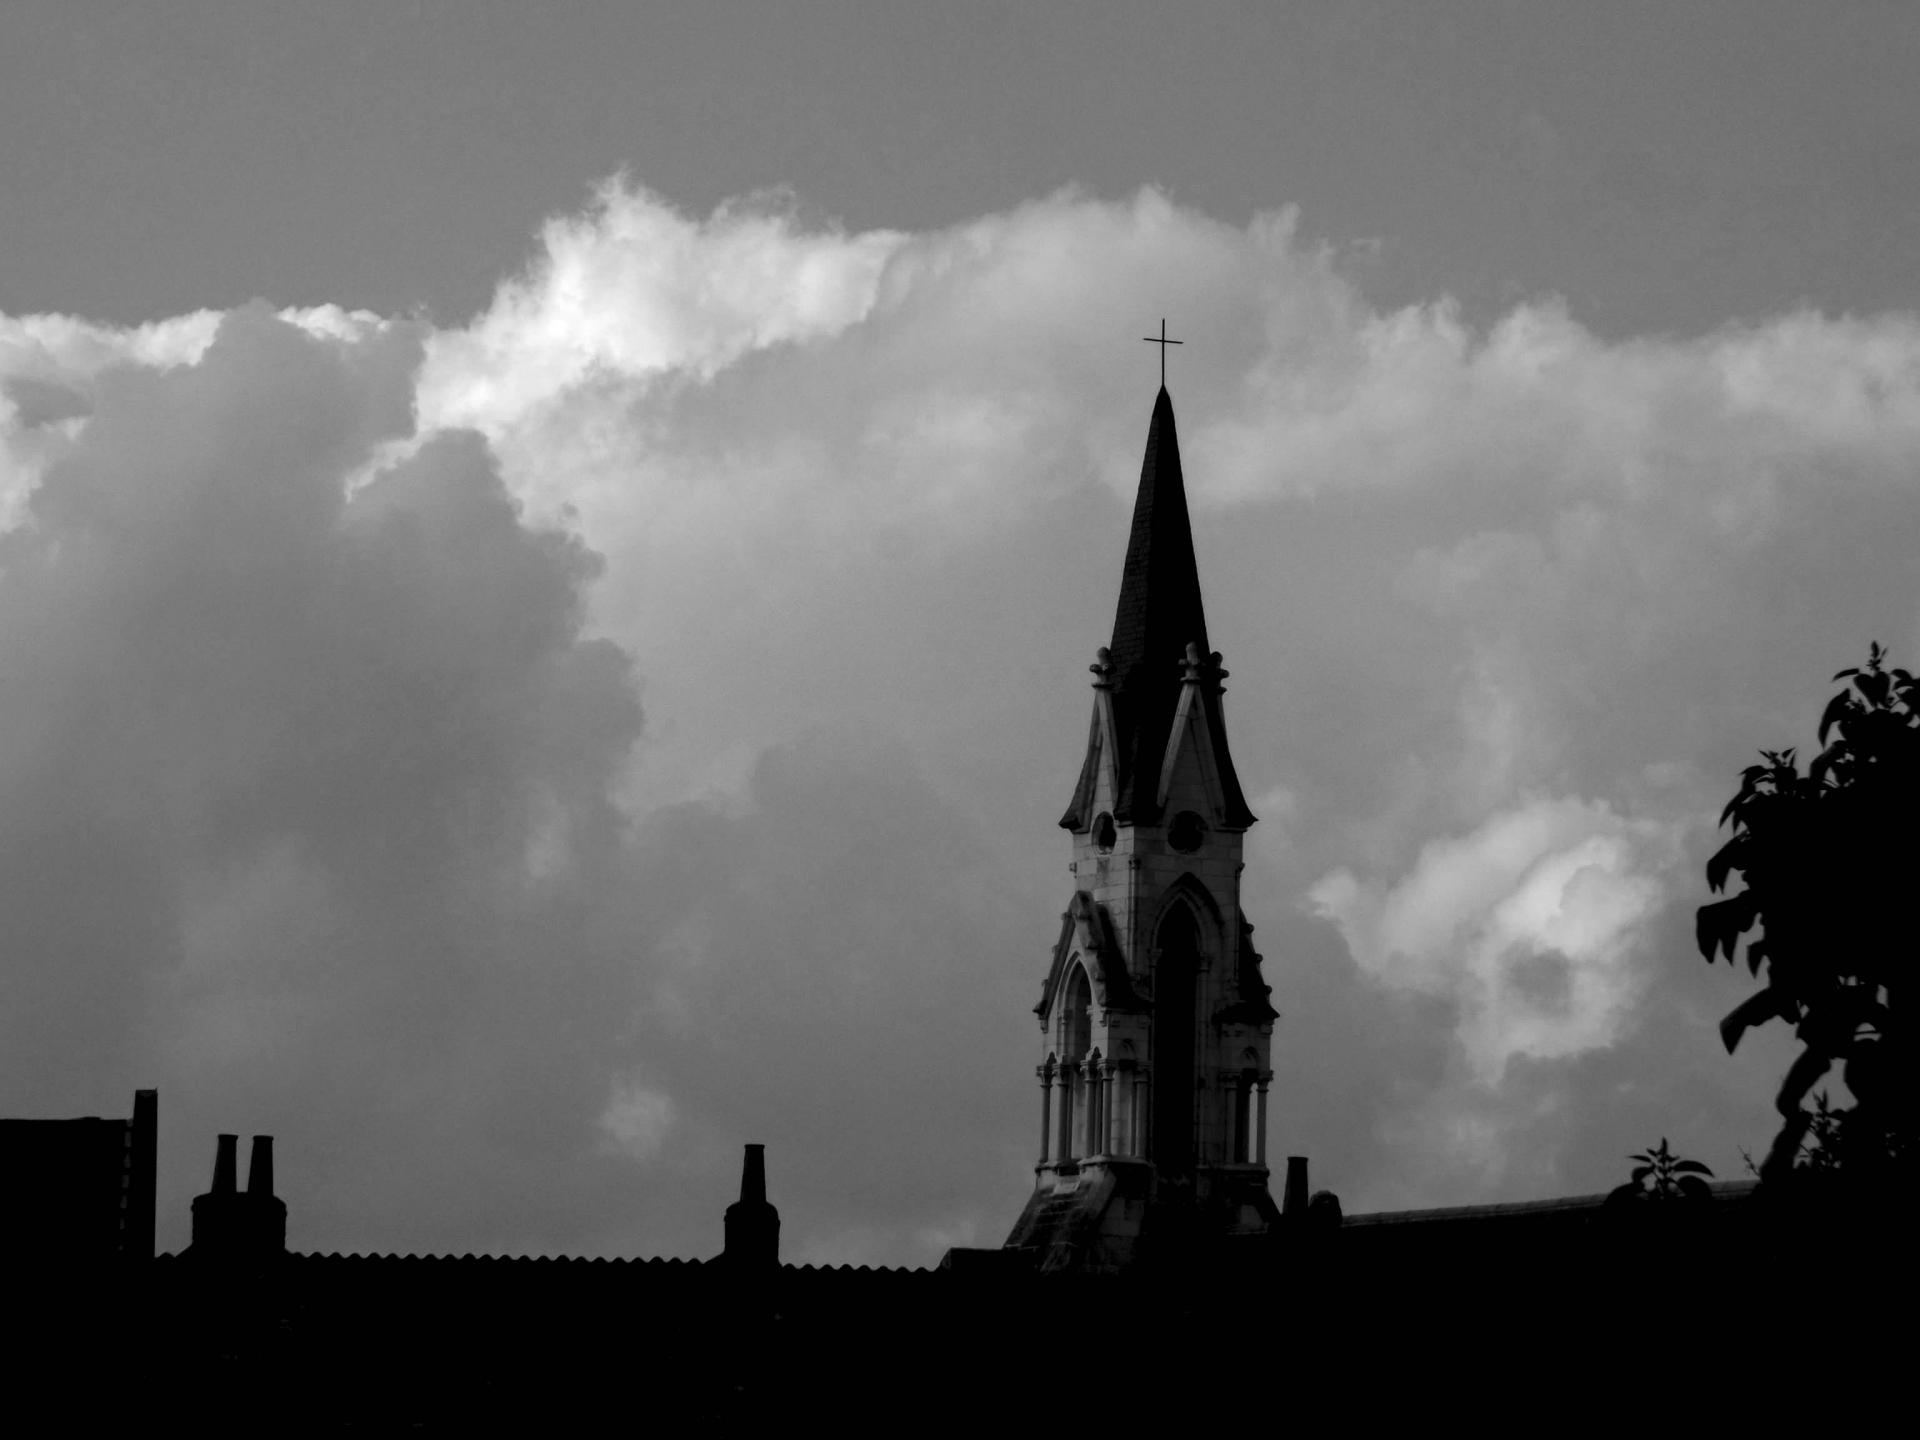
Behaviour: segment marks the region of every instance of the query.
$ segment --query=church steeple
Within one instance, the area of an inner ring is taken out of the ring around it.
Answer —
[[[1268,1192],[1265,1133],[1274,1011],[1239,899],[1244,833],[1253,822],[1227,749],[1220,656],[1209,649],[1172,404],[1163,384],[1155,399],[1111,638],[1093,666],[1093,711],[1079,783],[1061,825],[1073,834],[1072,890],[1036,1008],[1045,1041],[1037,1187],[1006,1243],[1033,1255],[1042,1268],[1116,1269],[1154,1260],[1177,1265],[1195,1242],[1270,1231],[1279,1218]]]
[[[1228,748],[1217,680],[1224,677],[1208,641],[1173,408],[1167,389],[1160,387],[1151,418],[1110,644],[1103,659],[1113,718],[1114,818],[1118,823],[1153,823],[1162,817],[1156,785],[1183,689],[1187,648],[1192,645],[1215,673],[1201,693],[1220,785],[1223,828],[1244,830],[1255,822],[1242,793]],[[1085,828],[1098,778],[1098,735],[1091,743],[1074,796],[1059,824],[1070,831]]]

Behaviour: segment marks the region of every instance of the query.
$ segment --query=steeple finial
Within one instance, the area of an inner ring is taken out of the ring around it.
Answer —
[[[1185,341],[1168,339],[1166,335],[1166,321],[1163,316],[1160,337],[1142,337],[1146,343],[1155,343],[1161,347],[1160,352],[1161,389],[1165,390],[1166,376],[1165,369],[1166,345],[1182,345]]]

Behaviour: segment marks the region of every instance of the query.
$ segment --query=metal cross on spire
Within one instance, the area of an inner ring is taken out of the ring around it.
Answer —
[[[1170,340],[1166,338],[1166,322],[1163,317],[1160,337],[1142,337],[1146,343],[1155,343],[1161,346],[1160,354],[1161,360],[1161,387],[1165,388],[1165,346],[1183,344],[1182,340]]]

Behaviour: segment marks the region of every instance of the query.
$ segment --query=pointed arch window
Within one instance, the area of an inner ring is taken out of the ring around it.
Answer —
[[[1202,944],[1200,924],[1192,906],[1183,899],[1171,905],[1157,928],[1152,1021],[1152,1106],[1150,1141],[1152,1156],[1163,1178],[1190,1177],[1195,1164],[1198,1012],[1197,989]]]
[[[1091,985],[1084,964],[1076,959],[1070,967],[1062,1010],[1061,1031],[1061,1052],[1063,1059],[1069,1062],[1077,1062],[1084,1058],[1092,1044],[1091,1001]]]

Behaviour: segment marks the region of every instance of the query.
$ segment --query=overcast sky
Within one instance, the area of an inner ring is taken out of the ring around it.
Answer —
[[[1305,1154],[1350,1211],[1597,1191],[1661,1135],[1731,1178],[1766,1144],[1789,1037],[1760,1033],[1729,1059],[1713,1029],[1747,982],[1692,951],[1715,816],[1759,746],[1810,745],[1829,676],[1880,639],[1909,663],[1920,649],[1912,538],[1920,524],[1920,21],[1909,6],[1199,5],[110,5],[0,7],[0,1114],[126,1113],[134,1087],[161,1089],[161,1246],[180,1247],[219,1131],[274,1133],[299,1249],[712,1254],[746,1141],[765,1142],[787,1259],[931,1263],[948,1243],[999,1244],[1023,1202],[1038,1141],[1033,1005],[1071,883],[1059,818],[1080,767],[1092,654],[1109,633],[1164,317],[1209,625],[1232,673],[1225,713],[1254,812],[1243,898],[1278,1006],[1270,1154]]]

